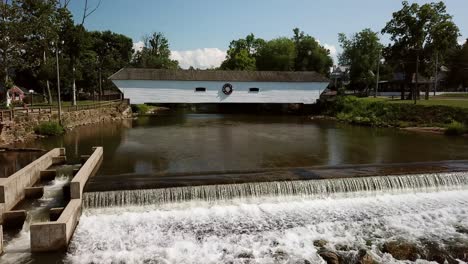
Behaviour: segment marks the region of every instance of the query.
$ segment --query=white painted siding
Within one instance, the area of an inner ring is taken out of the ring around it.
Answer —
[[[140,80],[112,80],[116,85],[132,103],[299,103],[310,104],[315,103],[322,91],[327,87],[328,83],[310,82],[230,82],[233,87],[233,91],[231,95],[225,95],[222,91],[222,86],[228,82],[210,81],[162,81]],[[206,92],[195,92],[196,87],[202,87],[206,88]],[[249,88],[259,88],[259,93],[253,93],[249,92]]]

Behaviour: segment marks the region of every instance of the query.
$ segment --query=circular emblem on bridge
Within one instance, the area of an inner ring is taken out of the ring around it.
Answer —
[[[222,90],[224,94],[229,95],[233,92],[233,86],[229,83],[225,83],[222,89]]]

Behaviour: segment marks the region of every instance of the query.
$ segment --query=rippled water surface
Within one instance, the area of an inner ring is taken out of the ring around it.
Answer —
[[[417,244],[425,240],[433,241],[442,246],[449,246],[453,243],[464,243],[468,247],[468,234],[456,230],[468,228],[468,191],[450,191],[434,193],[390,194],[382,193],[370,196],[358,193],[350,197],[316,200],[293,197],[260,198],[219,203],[209,203],[197,202],[148,207],[132,207],[108,209],[94,209],[86,211],[76,231],[67,259],[72,263],[247,263],[287,263],[322,263],[313,244],[314,240],[323,239],[329,242],[328,247],[334,249],[347,246],[351,252],[365,247],[371,251],[374,258],[385,263],[399,263],[389,255],[379,251],[379,247],[386,241],[402,238]]]

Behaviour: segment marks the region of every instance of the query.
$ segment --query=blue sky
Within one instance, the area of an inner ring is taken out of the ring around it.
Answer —
[[[318,39],[322,44],[331,49],[335,56],[340,50],[336,35],[340,32],[351,34],[367,27],[379,32],[391,17],[392,12],[399,10],[401,6],[401,1],[395,0],[239,0],[232,1],[224,0],[103,0],[99,9],[86,20],[85,24],[88,29],[95,30],[111,30],[131,37],[135,43],[139,42],[145,34],[155,31],[162,31],[169,39],[173,57],[181,62],[181,65],[187,67],[191,65],[201,67],[217,66],[224,57],[230,41],[243,37],[252,32],[258,37],[266,39],[282,36],[291,36],[293,28],[297,27]],[[448,12],[454,16],[454,20],[459,27],[462,35],[459,40],[468,38],[468,0],[445,0]],[[70,7],[77,21],[81,21],[84,0],[72,0]],[[420,0],[411,2],[425,3],[432,1]],[[99,0],[88,0],[91,5]],[[388,37],[382,36],[384,43]]]

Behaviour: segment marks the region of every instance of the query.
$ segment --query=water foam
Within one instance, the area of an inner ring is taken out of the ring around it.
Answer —
[[[461,190],[430,193],[378,194],[374,196],[339,197],[320,199],[314,199],[302,196],[272,197],[268,198],[260,197],[251,199],[248,203],[241,199],[213,202],[194,201],[168,205],[155,205],[143,207],[131,207],[92,209],[86,210],[75,233],[67,259],[72,263],[246,263],[323,263],[312,243],[319,238],[329,241],[328,247],[335,249],[344,244],[352,249],[369,248],[376,260],[386,263],[399,263],[389,255],[381,253],[378,247],[386,241],[401,238],[418,243],[423,239],[432,239],[443,246],[451,240],[468,241],[468,235],[458,231],[457,227],[468,228],[468,190]]]
[[[358,192],[362,191],[373,192],[409,191],[418,190],[428,191],[433,190],[447,190],[468,186],[468,172],[458,172],[456,173],[448,173],[368,177],[344,178],[301,181],[263,182],[201,186],[194,186],[158,189],[145,189],[98,192],[85,193],[83,203],[85,207],[107,207],[171,203],[194,200],[215,201],[254,197],[300,195],[306,197],[328,197],[340,193]]]

